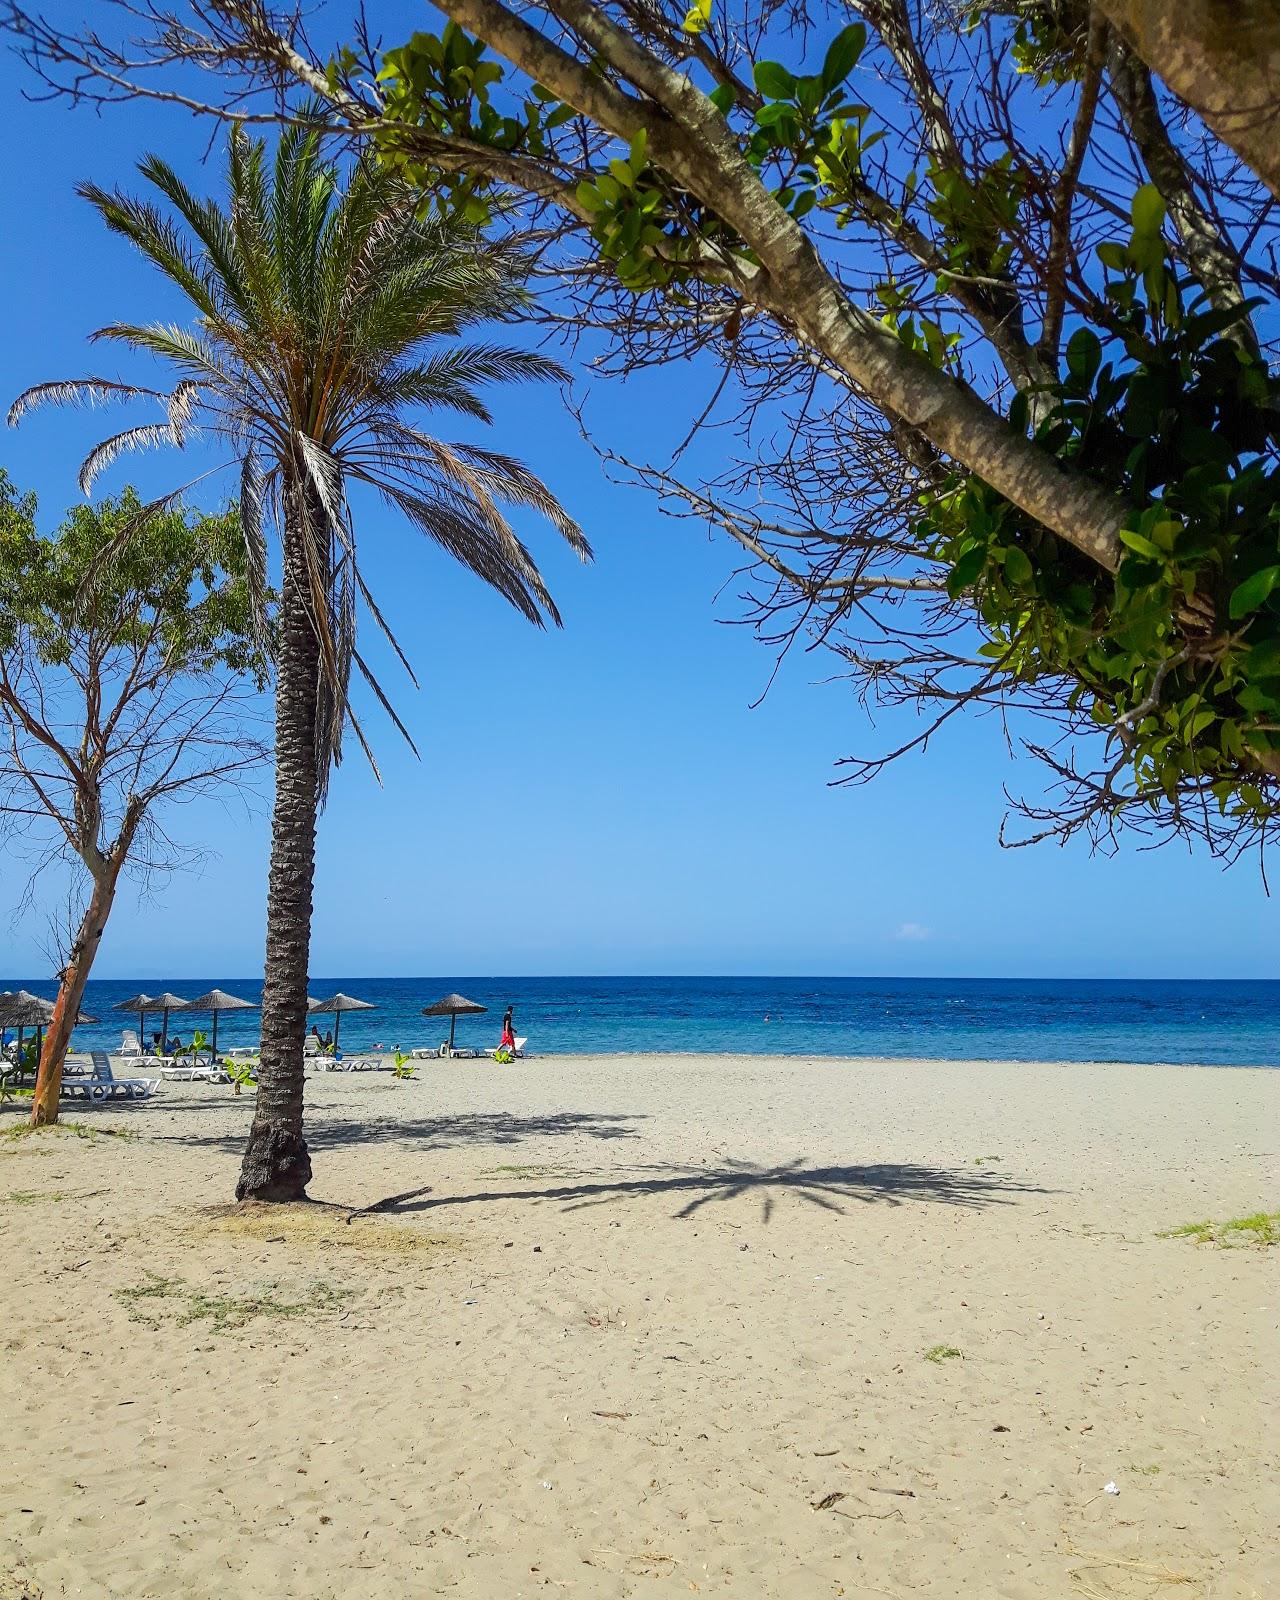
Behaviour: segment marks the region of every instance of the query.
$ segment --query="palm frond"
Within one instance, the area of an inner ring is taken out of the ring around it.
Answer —
[[[378,606],[372,593],[368,588],[357,568],[355,575],[361,598],[376,625],[390,644],[404,670],[416,689],[421,686],[411,664]]]
[[[201,244],[211,270],[230,305],[244,319],[252,318],[253,299],[244,275],[244,263],[240,260],[236,240],[228,217],[214,202],[201,200],[186,186],[173,168],[158,155],[150,154],[139,164],[139,172],[166,197],[186,222]]]
[[[418,748],[414,740],[386,694],[358,650],[353,650],[352,657],[353,662],[369,687],[374,693],[393,724],[402,736],[415,756],[419,755]]]
[[[417,528],[504,597],[534,625],[544,627],[543,605],[554,621],[560,621],[528,552],[514,539],[516,560],[509,542],[496,536],[491,527],[457,496],[417,494],[375,475],[365,479]]]
[[[169,395],[166,408],[168,423],[181,445],[183,428],[190,422],[195,404],[200,394],[199,385],[190,380],[182,380]]]
[[[219,321],[222,313],[217,294],[217,278],[188,243],[174,223],[152,204],[85,182],[77,186],[77,193],[99,211],[109,229],[127,238],[182,290],[205,317]]]
[[[15,426],[27,412],[46,404],[67,404],[92,406],[118,400],[145,398],[164,399],[162,392],[148,387],[123,383],[96,377],[47,381],[24,390],[12,403],[6,418],[10,426]]]
[[[582,561],[587,562],[593,558],[593,551],[581,528],[535,474],[515,458],[474,445],[464,443],[451,446],[455,455],[466,462],[470,472],[484,484],[490,493],[510,504],[519,504],[535,510],[553,524]]]
[[[82,463],[78,479],[81,490],[86,496],[90,495],[95,477],[125,451],[158,447],[167,444],[181,449],[184,437],[167,422],[141,425],[121,432],[101,442],[92,449]]]

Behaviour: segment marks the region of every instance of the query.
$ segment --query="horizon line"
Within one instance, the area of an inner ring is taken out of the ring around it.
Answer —
[[[757,973],[568,972],[558,973],[481,972],[447,973],[332,973],[309,978],[309,986],[322,986],[337,979],[356,983],[449,981],[502,982],[527,981],[720,981],[740,982],[757,981],[964,983],[1007,982],[1044,983],[1059,982],[1106,984],[1141,983],[1280,983],[1280,977],[1247,976],[1116,975],[995,973],[975,974],[761,972]],[[0,978],[0,987],[58,983],[51,977]],[[170,973],[161,981],[185,984],[208,981],[208,972],[181,976]],[[86,982],[141,983],[139,976],[100,976],[91,974]],[[259,985],[265,980],[260,976],[225,977],[224,982]]]

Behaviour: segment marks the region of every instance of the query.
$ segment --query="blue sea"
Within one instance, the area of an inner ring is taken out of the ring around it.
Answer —
[[[451,976],[430,978],[315,978],[310,992],[318,997],[341,991],[374,1004],[377,1010],[344,1014],[339,1039],[345,1051],[438,1044],[447,1036],[449,1021],[421,1016],[422,1006],[453,990],[489,1007],[487,1015],[458,1018],[457,1043],[482,1046],[496,1044],[505,1005],[515,1006],[516,1031],[538,1055],[635,1052],[724,1052],[839,1057],[901,1057],[1081,1060],[1280,1066],[1280,981],[1182,981],[848,978],[551,978]],[[219,975],[183,980],[150,973],[134,981],[90,981],[84,1009],[101,1021],[76,1029],[75,1048],[114,1047],[134,1019],[112,1007],[140,990],[195,996],[216,986],[256,1002],[261,982]],[[219,1047],[257,1042],[256,1012],[224,1013],[219,1022]],[[174,1013],[169,1030],[189,1040],[193,1027],[209,1028],[208,1016]],[[0,979],[0,988],[23,987],[52,998],[56,988],[48,982]],[[322,1033],[333,1018],[317,1018]]]

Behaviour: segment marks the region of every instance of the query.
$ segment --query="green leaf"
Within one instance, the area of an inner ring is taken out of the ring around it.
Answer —
[[[796,94],[797,100],[802,109],[811,114],[817,110],[822,98],[822,87],[819,80],[811,75],[796,79]]]
[[[1024,585],[1030,582],[1034,576],[1032,564],[1026,554],[1020,547],[1012,546],[1005,552],[1004,561],[1005,572],[1010,581],[1018,585]]]
[[[1162,228],[1166,212],[1165,204],[1158,189],[1153,184],[1147,184],[1138,189],[1134,196],[1131,207],[1131,215],[1135,233],[1149,236],[1158,234]]]
[[[856,64],[866,44],[866,27],[860,23],[854,23],[841,30],[828,47],[821,72],[821,77],[824,87],[829,90],[842,83]]]
[[[709,95],[710,102],[726,117],[734,102],[734,89],[729,83],[721,83]]]
[[[1102,346],[1097,336],[1089,328],[1080,328],[1073,334],[1066,347],[1066,361],[1069,372],[1090,384],[1102,363]]]
[[[946,583],[948,593],[953,599],[971,585],[981,573],[986,563],[987,553],[983,545],[972,546],[962,553],[949,574]]]
[[[1128,260],[1125,245],[1115,241],[1107,241],[1097,247],[1097,256],[1103,265],[1116,271],[1124,272]]]
[[[1158,560],[1164,560],[1164,554],[1155,543],[1137,532],[1127,529],[1121,529],[1119,535],[1121,542],[1137,553],[1146,557]]]
[[[753,77],[755,86],[762,95],[774,100],[790,100],[794,96],[796,89],[796,78],[779,63],[771,61],[761,61],[754,66]]]
[[[605,209],[607,203],[594,184],[584,179],[578,184],[576,192],[577,198],[580,204],[589,211],[597,213]]]
[[[1273,565],[1256,572],[1234,589],[1229,600],[1229,614],[1232,620],[1237,620],[1258,609],[1267,599],[1280,581],[1280,566]]]
[[[1244,662],[1245,671],[1252,682],[1280,677],[1280,639],[1265,639],[1250,650]]]

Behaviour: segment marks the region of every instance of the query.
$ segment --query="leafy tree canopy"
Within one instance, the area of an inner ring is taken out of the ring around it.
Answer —
[[[21,632],[42,666],[65,666],[88,636],[98,652],[150,650],[150,674],[167,677],[221,667],[254,675],[264,687],[268,663],[254,639],[244,567],[244,541],[235,509],[216,515],[195,515],[180,507],[144,514],[144,504],[132,487],[97,504],[73,506],[54,536],[43,536],[37,531],[35,495],[18,493],[6,471],[0,467],[0,651],[14,648]]]

